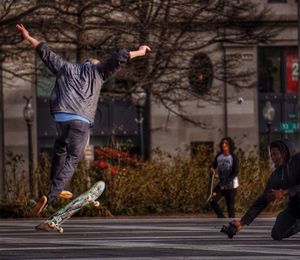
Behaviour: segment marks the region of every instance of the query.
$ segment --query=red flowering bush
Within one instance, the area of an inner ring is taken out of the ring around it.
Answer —
[[[112,174],[110,175],[114,175],[121,172],[122,168],[129,165],[134,166],[137,162],[137,160],[130,155],[128,151],[124,151],[109,147],[103,147],[101,148],[97,148],[95,151],[96,156],[96,160],[94,162],[94,166],[101,171],[107,171],[107,170]]]

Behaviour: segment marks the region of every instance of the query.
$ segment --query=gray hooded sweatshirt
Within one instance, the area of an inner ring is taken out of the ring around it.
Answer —
[[[95,65],[88,62],[81,64],[77,64],[68,62],[51,50],[48,46],[41,42],[36,48],[38,55],[51,72],[56,76],[55,84],[50,97],[50,111],[52,115],[60,112],[65,113],[76,114],[84,117],[93,122],[102,85],[111,75],[119,69],[120,65],[128,62],[129,58],[129,53],[126,49],[121,49],[113,54],[108,58],[101,62]]]

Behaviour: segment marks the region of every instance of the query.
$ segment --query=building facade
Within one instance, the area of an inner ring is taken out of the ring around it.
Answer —
[[[144,153],[140,150],[141,144],[146,151],[147,157],[151,159],[151,151],[157,147],[164,151],[173,154],[179,149],[185,149],[186,145],[192,147],[202,144],[217,148],[219,142],[223,136],[231,136],[236,142],[237,146],[245,151],[258,151],[263,150],[269,139],[285,137],[294,140],[299,148],[299,128],[297,114],[298,78],[298,36],[297,3],[293,0],[265,0],[274,15],[274,21],[278,24],[279,32],[268,44],[260,45],[251,45],[223,44],[218,53],[208,57],[212,60],[222,60],[225,67],[227,61],[235,59],[241,68],[246,68],[250,71],[248,79],[253,87],[236,89],[230,82],[224,82],[213,79],[206,84],[218,85],[222,97],[221,102],[216,103],[200,100],[184,102],[184,108],[191,117],[204,123],[205,127],[198,127],[171,113],[161,104],[155,100],[150,99],[143,111],[134,105],[130,97],[120,96],[111,97],[103,95],[100,99],[95,122],[89,142],[88,151],[89,159],[93,159],[93,151],[96,147],[106,145],[111,139],[112,135],[116,138],[117,142],[130,145],[135,153]],[[38,164],[38,153],[45,151],[50,152],[56,135],[55,125],[51,118],[49,111],[48,97],[54,78],[45,70],[36,70],[43,65],[33,51],[20,53],[10,59],[1,60],[1,69],[0,80],[1,90],[0,129],[1,133],[0,144],[1,167],[0,176],[0,195],[4,195],[5,187],[5,178],[4,171],[7,152],[23,155],[25,161],[24,168],[28,170],[29,156],[29,131],[32,135],[33,161]],[[26,124],[23,113],[25,102],[24,96],[30,98],[34,114],[31,128]],[[267,121],[263,116],[263,111],[266,101],[270,101],[275,111],[273,121]],[[27,71],[29,76],[22,78],[17,77],[18,71],[23,69],[20,63],[24,60],[33,65]],[[72,61],[76,59],[76,54],[71,49],[59,48],[63,56]],[[186,64],[194,64],[196,60],[194,55],[186,58]],[[15,75],[7,72],[11,68],[16,71]],[[201,36],[194,32],[196,38]]]
[[[207,129],[199,129],[177,117],[170,115],[157,104],[151,106],[152,147],[160,147],[169,152],[175,151],[179,147],[183,149],[186,145],[199,144],[208,144],[216,148],[222,137],[227,136],[233,137],[238,147],[245,151],[265,152],[268,141],[280,138],[288,138],[294,141],[299,150],[300,146],[299,137],[299,125],[297,117],[298,109],[297,101],[298,93],[298,34],[297,1],[291,0],[270,0],[265,2],[273,15],[274,22],[278,27],[278,34],[266,44],[254,45],[246,45],[226,44],[217,58],[229,60],[233,57],[239,60],[239,67],[248,68],[251,75],[251,80],[254,87],[236,90],[231,84],[220,83],[223,93],[223,102],[216,104],[198,101],[186,103],[186,107],[193,117],[200,119],[207,124]],[[263,116],[263,110],[269,100],[274,110],[274,117],[269,121]],[[215,78],[213,84],[217,84]]]

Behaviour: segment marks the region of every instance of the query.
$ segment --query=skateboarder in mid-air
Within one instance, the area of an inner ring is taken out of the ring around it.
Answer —
[[[272,229],[271,235],[274,240],[281,240],[289,237],[299,232],[300,230],[300,153],[295,153],[294,145],[289,140],[279,140],[271,143],[270,148],[271,158],[274,164],[275,168],[268,180],[264,191],[256,200],[240,220],[233,220],[228,227],[224,226],[221,231],[227,234],[230,239],[245,226],[243,225],[250,225],[254,220],[264,209],[271,202],[275,200],[281,200],[287,197],[289,198],[286,208],[278,214],[274,225]]]
[[[70,63],[57,54],[45,44],[32,37],[27,30],[22,24],[15,25],[26,41],[33,46],[41,59],[48,68],[56,77],[55,84],[50,97],[50,111],[56,124],[58,136],[55,142],[54,147],[50,177],[51,183],[49,194],[42,196],[32,209],[32,215],[36,216],[49,204],[58,197],[63,198],[68,198],[72,197],[72,193],[64,190],[65,186],[71,179],[74,173],[74,170],[81,158],[89,136],[89,132],[94,120],[101,88],[104,82],[115,72],[119,69],[121,65],[136,57],[145,55],[151,49],[145,45],[140,46],[138,50],[134,51],[130,51],[123,49],[116,52],[106,59],[101,62],[95,59],[91,59],[81,64]]]

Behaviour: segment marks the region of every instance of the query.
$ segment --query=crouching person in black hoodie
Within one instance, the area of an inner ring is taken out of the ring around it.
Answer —
[[[240,220],[233,220],[228,227],[223,226],[222,232],[227,233],[228,237],[231,238],[242,229],[244,225],[250,225],[253,221],[266,207],[271,201],[283,199],[288,196],[289,200],[287,207],[283,211],[278,214],[277,218],[272,230],[271,235],[274,240],[281,240],[289,237],[299,232],[300,230],[300,153],[295,153],[294,145],[289,140],[279,140],[271,143],[270,146],[271,158],[275,166],[275,169],[269,178],[265,189]]]

